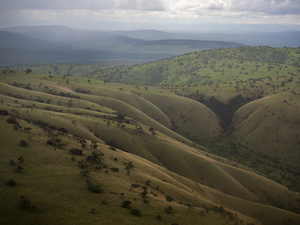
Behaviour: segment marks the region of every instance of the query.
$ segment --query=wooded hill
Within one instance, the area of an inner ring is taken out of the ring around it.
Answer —
[[[65,224],[99,223],[112,224],[118,222],[124,224],[194,224],[198,223],[213,224],[296,224],[300,223],[299,208],[299,193],[256,173],[263,165],[272,168],[272,157],[263,162],[257,161],[258,168],[251,169],[238,162],[253,162],[251,157],[260,157],[260,152],[252,152],[252,145],[272,143],[273,140],[263,139],[266,134],[265,130],[279,122],[278,130],[274,129],[275,135],[285,133],[274,144],[279,148],[268,154],[284,154],[280,146],[289,140],[291,148],[282,161],[275,163],[282,168],[288,168],[286,162],[296,170],[299,161],[295,147],[299,128],[299,94],[294,94],[299,84],[297,71],[292,75],[293,79],[276,89],[276,93],[267,94],[268,89],[264,89],[263,98],[255,100],[241,107],[234,115],[233,120],[235,129],[227,136],[222,135],[225,128],[221,126],[218,115],[207,106],[189,97],[199,89],[199,94],[204,93],[207,100],[210,95],[223,102],[237,95],[246,96],[241,85],[238,89],[231,84],[219,84],[218,91],[210,90],[211,85],[186,87],[130,85],[97,80],[90,78],[48,74],[40,74],[27,70],[27,73],[7,70],[3,70],[0,76],[1,118],[1,195],[1,221],[5,224],[52,224],[58,221]],[[232,151],[241,152],[233,155],[238,158],[234,161],[210,153],[214,151],[230,155]],[[291,181],[294,171],[286,171],[281,174],[275,170],[277,177],[290,176],[281,183]],[[268,77],[255,82],[256,88],[272,88],[265,83]],[[248,143],[249,149],[240,149],[244,141]],[[283,77],[272,79],[275,84],[282,81]],[[258,120],[266,112],[268,120]],[[242,154],[250,157],[242,161]],[[211,148],[212,140],[217,140]],[[229,138],[235,138],[231,143]]]

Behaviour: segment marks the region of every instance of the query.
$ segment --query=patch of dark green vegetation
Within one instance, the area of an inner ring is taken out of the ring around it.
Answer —
[[[192,94],[186,97],[188,97],[194,99],[200,102],[205,105],[209,108],[218,116],[220,120],[220,124],[224,131],[227,131],[230,126],[232,122],[233,116],[237,109],[246,104],[254,100],[255,99],[249,98],[245,98],[240,94],[233,98],[229,99],[228,103],[226,104],[220,101],[213,96],[212,96],[208,99],[206,99],[204,94],[199,94],[199,92],[196,92],[196,94]]]

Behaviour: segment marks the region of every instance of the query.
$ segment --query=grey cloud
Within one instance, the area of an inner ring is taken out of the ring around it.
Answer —
[[[232,10],[241,11],[265,12],[271,14],[299,14],[300,12],[300,1],[298,0],[232,0]]]
[[[231,1],[225,0],[212,0],[214,1],[209,1],[207,5],[206,4],[206,9],[211,10],[219,10],[228,9],[230,7]]]
[[[102,1],[96,0],[1,0],[0,5],[2,9],[26,9],[49,10],[95,10],[116,9],[135,10],[156,11],[160,11],[165,9],[165,7],[161,0],[100,0]]]
[[[172,10],[176,11],[185,10],[191,12],[198,12],[202,10],[227,11],[238,12],[245,12],[243,11],[252,12],[261,12],[269,14],[300,14],[300,0],[169,0],[169,7],[172,12]]]
[[[164,11],[165,9],[165,7],[161,0],[124,0],[120,0],[119,2],[120,6],[118,8],[122,9],[126,9],[135,10],[135,9],[145,11]]]
[[[265,12],[271,14],[287,14],[291,13],[296,14],[300,14],[300,0],[0,0],[0,8],[5,10],[16,9],[25,9],[48,10],[104,10],[108,9],[129,10],[154,11],[164,11],[175,12],[184,11],[195,12],[203,10],[228,11],[241,12],[245,11],[252,12]]]

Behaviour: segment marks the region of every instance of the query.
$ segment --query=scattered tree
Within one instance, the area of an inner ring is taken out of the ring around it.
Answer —
[[[11,179],[7,181],[6,184],[6,185],[14,187],[15,185],[16,187],[16,181],[12,179]]]
[[[20,156],[18,159],[21,164],[25,162],[25,160],[23,156]]]
[[[166,199],[169,203],[170,202],[174,201],[173,197],[172,197],[168,195],[167,194]]]
[[[16,172],[21,173],[22,172],[24,168],[22,166],[18,166],[15,168]]]
[[[131,209],[131,214],[135,216],[141,216],[140,210],[138,209]]]
[[[20,146],[23,147],[28,147],[28,143],[24,140],[20,140],[19,143]]]
[[[130,200],[126,200],[122,202],[121,207],[124,208],[130,209],[131,208],[130,204],[131,206],[131,201]]]
[[[69,153],[72,155],[82,155],[82,150],[75,148],[73,148],[69,150]]]
[[[173,212],[173,210],[172,206],[169,206],[165,208],[165,212],[169,214]]]
[[[33,72],[32,69],[28,68],[27,68],[25,72],[27,73],[25,74],[28,74]]]

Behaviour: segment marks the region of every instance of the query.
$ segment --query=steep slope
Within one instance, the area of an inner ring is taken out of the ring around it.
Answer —
[[[24,132],[22,129],[14,130],[13,125],[6,122],[6,116],[1,118],[1,140],[7,140],[1,143],[1,159],[0,163],[1,169],[0,175],[1,183],[1,202],[0,219],[2,224],[30,224],[34,223],[43,224],[63,223],[68,224],[80,224],[84,223],[95,224],[103,223],[108,224],[114,224],[118,222],[124,224],[133,224],[137,223],[148,224],[165,224],[176,223],[194,224],[198,221],[202,221],[208,224],[216,224],[226,222],[220,215],[227,217],[226,213],[230,212],[232,225],[236,221],[254,222],[256,221],[237,212],[238,216],[233,217],[234,211],[212,212],[211,204],[219,207],[201,193],[196,193],[196,186],[189,180],[136,156],[120,151],[112,151],[106,146],[99,143],[96,148],[89,147],[83,148],[83,155],[70,155],[67,149],[80,148],[81,143],[72,134],[65,134],[40,128],[21,120],[18,120],[20,126],[33,128],[28,132]],[[53,150],[53,146],[45,145],[48,139],[49,132],[68,146],[61,149]],[[101,161],[98,165],[107,169],[94,169],[86,159],[94,152],[101,154]],[[85,161],[90,171],[88,175],[82,175],[79,165]],[[18,145],[18,140],[25,140],[29,147],[22,147]],[[179,201],[193,206],[193,210],[189,210],[187,206],[180,204]],[[172,196],[177,200],[167,201],[165,196]],[[209,213],[205,213],[203,206],[208,207]],[[142,192],[146,188],[148,192],[143,197]],[[170,207],[170,212],[166,213],[164,209]],[[135,216],[132,212],[140,212],[139,216]],[[126,170],[126,163],[132,166]],[[87,147],[92,142],[87,141]],[[112,169],[118,167],[118,171]],[[130,203],[126,206],[125,201]],[[18,168],[18,173],[14,168]]]
[[[274,167],[277,165],[285,166],[283,167],[287,169],[281,173],[293,174],[295,176],[300,173],[299,162],[300,158],[299,157],[299,140],[300,126],[299,128],[300,115],[299,110],[300,106],[299,101],[300,99],[298,95],[286,93],[281,93],[260,99],[247,104],[240,108],[235,114],[233,122],[235,129],[232,135],[236,138],[243,144],[248,146],[248,148],[264,158],[272,161]],[[297,185],[298,180],[294,180],[294,185]],[[286,174],[285,177],[289,177]]]
[[[100,165],[109,172],[107,178],[103,169],[100,176],[88,166],[89,173],[82,164],[82,176],[90,176],[93,182],[98,181],[105,190],[111,190],[110,194],[101,200],[106,200],[110,196],[114,196],[112,211],[116,212],[120,203],[120,193],[127,193],[132,183],[141,180],[140,184],[145,184],[147,180],[151,180],[151,190],[154,194],[159,190],[175,199],[173,207],[182,213],[184,208],[177,203],[189,204],[198,210],[194,212],[200,212],[202,208],[214,203],[220,202],[229,209],[234,209],[242,214],[258,220],[264,224],[274,224],[274,213],[280,215],[275,224],[282,224],[288,220],[292,220],[296,225],[300,216],[274,207],[262,205],[263,204],[286,206],[299,208],[299,193],[289,191],[287,188],[240,167],[232,167],[233,163],[221,159],[217,161],[201,150],[182,143],[184,138],[163,126],[165,130],[174,135],[170,137],[137,121],[135,116],[142,112],[137,108],[146,106],[148,113],[152,111],[156,114],[169,116],[157,102],[157,93],[150,89],[144,90],[139,97],[146,95],[138,101],[133,96],[131,91],[138,88],[125,85],[113,84],[105,84],[99,81],[82,78],[77,78],[39,74],[10,73],[1,76],[1,97],[2,103],[1,112],[7,111],[11,116],[6,115],[2,118],[3,130],[10,126],[11,133],[1,132],[3,143],[5,154],[11,154],[2,159],[2,167],[9,171],[9,158],[17,158],[12,154],[19,154],[28,148],[16,147],[16,153],[12,150],[22,138],[30,145],[29,152],[23,157],[28,158],[32,154],[44,155],[40,148],[47,149],[52,156],[52,160],[45,159],[41,161],[38,159],[32,160],[31,169],[38,162],[45,162],[45,166],[52,165],[57,151],[63,159],[66,151],[76,147],[86,156],[91,154],[95,141],[104,153],[107,166]],[[153,224],[153,219],[159,212],[151,213],[161,202],[166,197],[159,194],[146,200],[154,201],[153,208],[147,210],[141,202],[137,206],[143,209],[152,219],[145,223]],[[130,108],[137,113],[129,117],[123,116],[115,111],[117,105],[123,105],[122,109]],[[120,169],[124,163],[130,161],[136,166],[136,170],[132,170]],[[181,101],[182,97],[175,96],[178,107],[182,104],[185,109],[195,101],[187,101],[186,105]],[[37,184],[35,188],[42,191],[33,198],[36,202],[39,196],[43,196],[43,190],[49,190]],[[70,172],[75,168],[70,169],[71,163],[68,158],[67,168],[62,161],[60,167]],[[171,105],[171,96],[161,93],[162,98],[167,98]],[[107,98],[106,104],[99,103],[97,99]],[[72,206],[70,211],[77,212],[80,206]],[[126,187],[116,185],[118,177]],[[197,217],[193,216],[188,224],[194,224]],[[133,193],[140,194],[143,190],[132,193],[130,200],[136,198]],[[100,96],[103,88],[108,91],[102,91],[111,97]],[[75,161],[80,162],[81,157],[75,153]],[[225,213],[222,209],[211,207],[216,211]],[[142,119],[151,118],[145,113]],[[89,208],[88,200],[83,204]],[[220,221],[215,221],[210,224],[219,224]],[[89,194],[85,193],[88,199],[92,198]],[[128,224],[136,219],[128,219]],[[103,143],[111,146],[109,150]],[[153,125],[159,123],[153,119]],[[71,218],[77,218],[73,212]],[[206,109],[209,117],[211,112]],[[197,106],[202,110],[202,105]],[[49,209],[49,204],[44,211]],[[30,191],[22,195],[28,195]],[[29,177],[34,174],[28,173]],[[158,186],[163,188],[154,189]],[[110,103],[116,101],[118,104]],[[157,103],[155,107],[150,108]],[[189,144],[193,143],[187,140]]]
[[[300,191],[299,174],[298,132],[298,115],[297,111],[299,106],[299,49],[293,48],[245,47],[239,48],[219,49],[196,52],[136,66],[125,66],[100,70],[86,75],[86,77],[129,84],[142,85],[159,85],[162,93],[166,92],[201,102],[215,114],[221,127],[221,132],[215,132],[217,138],[208,142],[194,135],[198,132],[191,126],[184,126],[190,123],[194,123],[194,118],[191,122],[185,118],[190,118],[187,114],[173,109],[174,113],[172,118],[176,118],[176,124],[181,125],[181,129],[175,131],[209,148],[210,152],[230,159],[248,166],[271,179],[297,191]],[[272,99],[278,99],[277,103],[263,110],[258,110],[251,114],[256,101],[265,97]],[[210,125],[215,123],[211,119],[205,124],[212,132],[217,129],[211,129]],[[159,108],[168,108],[172,101],[168,101],[168,105],[161,104]],[[152,101],[156,98],[152,97],[146,98]],[[147,97],[143,92],[140,96]],[[247,119],[249,114],[253,117]]]

